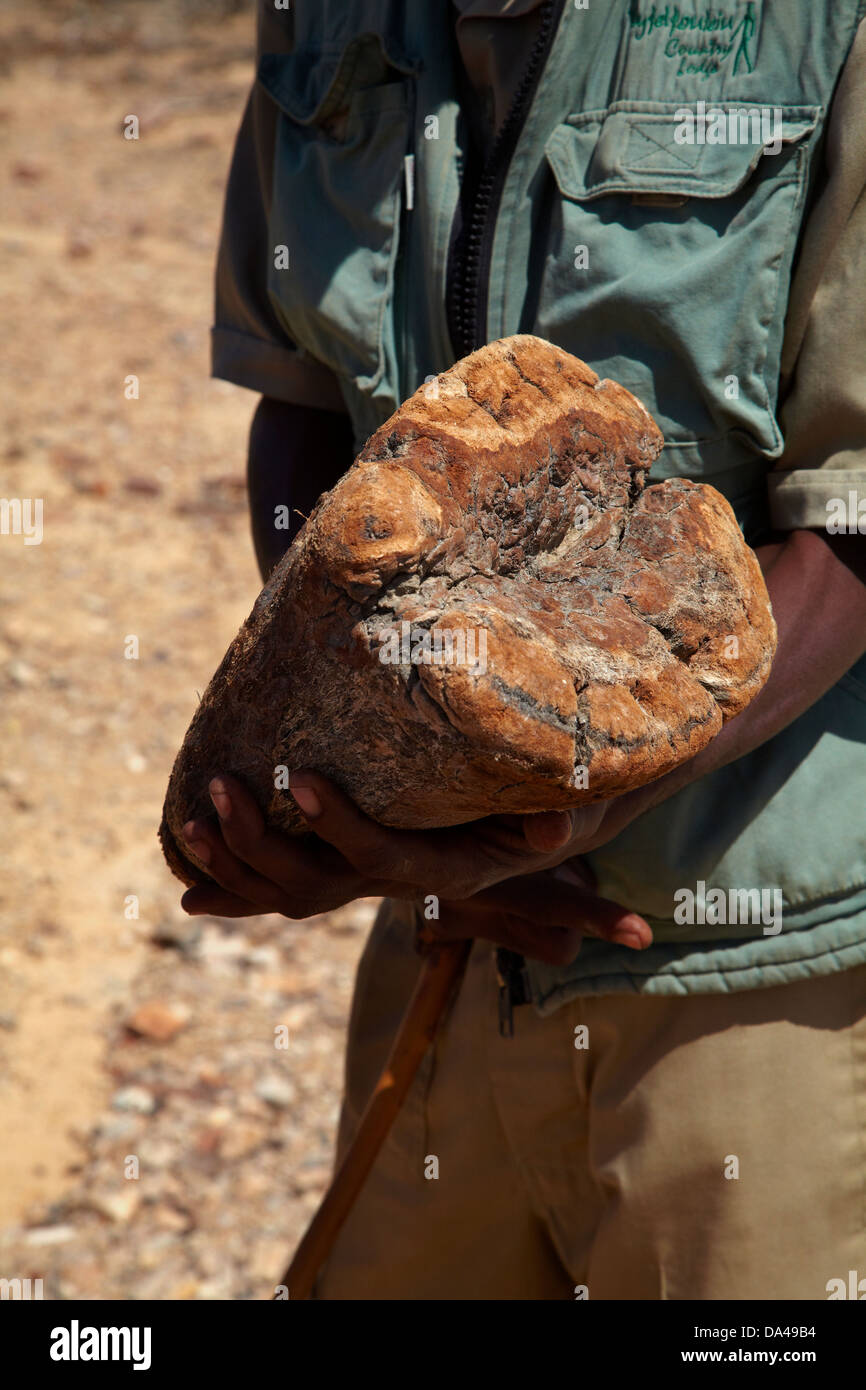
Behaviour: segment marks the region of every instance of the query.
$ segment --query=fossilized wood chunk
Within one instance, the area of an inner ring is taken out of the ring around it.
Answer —
[[[646,475],[664,440],[646,409],[624,389],[542,339],[521,334],[481,348],[412,396],[369,440],[351,469],[321,501],[264,589],[201,700],[173,770],[161,833],[169,864],[187,883],[207,879],[181,839],[186,820],[211,813],[206,780],[217,771],[233,772],[250,786],[274,825],[293,832],[306,828],[275,769],[312,767],[333,778],[376,820],[400,827],[429,827],[461,823],[496,812],[528,812],[573,806],[615,795],[657,778],[696,753],[762,688],[774,653],[775,628],[762,575],[726,500],[711,487],[672,479],[645,488]]]

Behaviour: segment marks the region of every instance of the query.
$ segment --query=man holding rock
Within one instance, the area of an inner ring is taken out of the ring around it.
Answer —
[[[634,392],[659,424],[667,441],[651,477],[707,481],[726,496],[763,569],[779,633],[776,660],[763,692],[692,760],[645,787],[576,811],[490,819],[443,834],[381,828],[316,771],[292,769],[291,793],[321,843],[315,854],[265,829],[260,809],[237,781],[206,768],[221,829],[195,828],[216,887],[189,890],[187,910],[233,917],[273,910],[297,919],[368,894],[387,898],[360,964],[350,1029],[340,1146],[344,1148],[381,1067],[417,970],[413,931],[431,894],[440,912],[425,924],[444,938],[476,938],[462,987],[316,1289],[320,1298],[816,1299],[866,1260],[866,557],[866,337],[862,330],[866,259],[866,31],[861,0],[724,0],[718,5],[571,4],[569,0],[434,0],[421,7],[369,0],[350,6],[302,0],[289,13],[261,4],[258,73],[232,163],[217,279],[214,373],[262,393],[250,436],[249,478],[255,548],[265,576],[292,538],[275,517],[309,513],[371,434],[413,391],[483,344],[515,333],[538,334]],[[748,907],[781,894],[781,931]],[[764,111],[772,115],[773,146],[751,141]]]

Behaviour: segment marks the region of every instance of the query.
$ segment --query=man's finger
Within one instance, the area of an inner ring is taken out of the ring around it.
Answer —
[[[235,856],[263,876],[275,882],[283,882],[293,874],[300,874],[312,867],[308,862],[310,855],[308,842],[304,843],[305,837],[294,837],[270,830],[256,800],[240,780],[227,774],[219,774],[210,780],[209,793],[219,819],[219,825],[225,843]]]
[[[225,843],[218,827],[200,820],[188,823],[184,827],[184,835],[197,856],[206,866],[208,874],[214,879],[215,883],[232,895],[257,904],[259,913],[280,912],[281,893],[277,886],[257,873],[231,852]]]
[[[554,966],[565,966],[571,964],[579,954],[584,935],[579,929],[555,926],[539,926],[521,917],[506,914],[497,923],[496,936],[489,927],[486,938],[505,945],[511,950],[530,959]],[[502,942],[500,934],[504,927],[508,933],[507,939]]]
[[[454,897],[463,896],[484,886],[485,862],[476,833],[457,830],[427,830],[422,832],[385,828],[365,815],[339,788],[318,773],[305,771],[290,774],[288,785],[315,833],[336,848],[366,880],[413,884],[432,892],[447,883]]]
[[[440,903],[440,917],[435,923],[435,937],[444,942],[476,937],[545,963],[559,966],[569,964],[579,953],[583,935],[580,930],[572,927],[546,924],[542,926],[496,905],[490,910],[479,910],[474,906],[479,898],[466,901]]]
[[[571,840],[578,841],[583,840],[595,834],[604,815],[607,802],[596,802],[591,805],[564,811],[551,811],[524,815],[522,829],[527,845],[534,851],[544,854],[553,853],[564,846]],[[574,853],[580,852],[578,844]]]
[[[550,872],[522,876],[484,890],[467,901],[441,902],[436,934],[444,940],[462,939],[470,935],[507,947],[527,957],[555,966],[569,965],[578,955],[584,935],[592,935],[635,950],[645,949],[652,941],[651,928],[639,915],[574,884],[575,872],[569,869],[568,874],[556,877]]]
[[[540,853],[552,853],[561,848],[571,839],[573,832],[573,817],[569,811],[549,811],[524,816],[523,827],[524,835],[528,846]]]
[[[323,862],[322,852],[326,847],[307,836],[291,836],[268,828],[261,810],[250,792],[238,779],[227,774],[220,774],[211,780],[209,789],[224,841],[233,855],[261,877],[278,886],[291,898],[309,905],[317,902],[319,898],[334,906],[338,897],[342,902],[370,893],[366,880],[343,858],[327,846],[327,860]],[[310,915],[326,908],[318,906]]]
[[[495,885],[476,895],[471,904],[485,915],[501,912],[511,918],[520,917],[537,928],[567,928],[637,950],[643,950],[652,943],[652,930],[640,915],[590,891],[573,885],[549,873],[540,873],[513,878],[504,883]]]
[[[181,908],[189,915],[208,915],[217,917],[234,918],[261,915],[261,908],[248,900],[227,892],[215,885],[196,885],[185,892],[180,901]]]

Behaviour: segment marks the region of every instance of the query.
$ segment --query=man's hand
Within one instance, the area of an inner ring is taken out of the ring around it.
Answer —
[[[465,900],[439,902],[440,919],[423,922],[426,931],[436,940],[451,941],[471,936],[492,941],[522,955],[554,965],[567,965],[578,955],[584,934],[590,935],[640,951],[652,942],[652,932],[643,918],[613,902],[595,895],[591,870],[578,858],[553,869],[512,878]]]
[[[187,912],[233,917],[275,912],[294,919],[310,917],[366,895],[420,900],[434,894],[440,902],[440,920],[429,923],[442,941],[476,935],[550,963],[563,964],[575,957],[585,932],[640,950],[651,943],[651,932],[643,918],[593,894],[586,869],[550,870],[608,837],[603,828],[610,802],[573,811],[490,818],[465,827],[425,831],[397,830],[377,825],[325,777],[304,771],[290,776],[290,789],[316,838],[291,837],[269,829],[255,800],[238,780],[223,775],[210,782],[211,796],[219,821],[192,821],[183,829],[188,841],[218,886],[196,886],[185,893],[181,903]]]

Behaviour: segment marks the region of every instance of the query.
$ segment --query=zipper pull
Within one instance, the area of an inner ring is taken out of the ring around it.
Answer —
[[[499,987],[498,998],[499,1032],[501,1037],[510,1038],[514,1036],[513,1011],[511,996],[510,982],[497,970],[497,976]]]
[[[414,170],[415,158],[414,154],[404,155],[404,175],[405,197],[405,207],[407,211],[411,211],[414,206]]]
[[[514,1004],[527,1002],[530,996],[527,989],[528,983],[525,971],[525,961],[521,955],[502,947],[498,947],[496,953],[496,969],[499,988],[498,1007],[500,1037],[514,1037],[513,1012]]]

